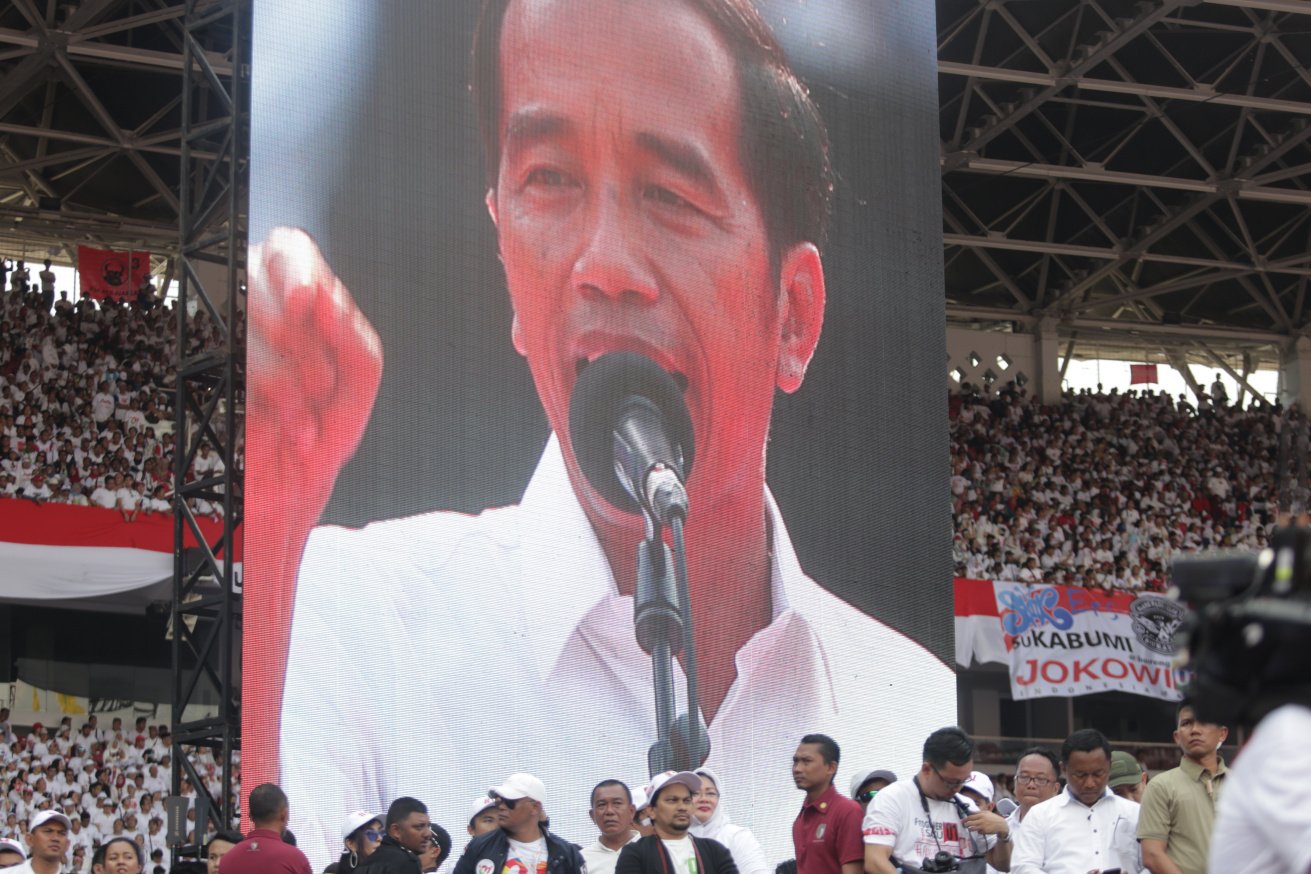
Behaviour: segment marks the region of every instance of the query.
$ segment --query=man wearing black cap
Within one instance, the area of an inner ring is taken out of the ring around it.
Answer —
[[[496,801],[498,828],[475,838],[470,842],[456,866],[454,874],[585,874],[586,864],[578,847],[551,833],[545,826],[547,816],[545,810],[546,789],[541,780],[531,774],[517,773],[511,775],[499,786],[490,789],[488,795]]]
[[[728,849],[715,840],[695,837],[688,832],[692,823],[692,797],[701,789],[701,778],[692,772],[665,772],[652,781],[650,807],[655,833],[623,847],[616,865],[615,874],[730,874],[738,874],[738,869]]]

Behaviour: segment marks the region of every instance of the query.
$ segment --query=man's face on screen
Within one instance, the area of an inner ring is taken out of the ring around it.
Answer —
[[[796,342],[797,322],[819,317],[789,306],[785,268],[773,270],[762,212],[740,163],[741,95],[734,61],[708,21],[680,0],[649,4],[583,0],[517,0],[507,11],[500,48],[502,78],[501,157],[497,186],[488,196],[515,312],[514,343],[528,361],[550,423],[564,444],[575,484],[580,482],[568,437],[569,398],[580,370],[606,353],[624,350],[642,353],[673,374],[684,390],[695,432],[697,461],[689,484],[694,504],[706,513],[720,496],[762,483],[765,441],[775,385],[790,391],[798,387],[814,341]],[[593,512],[618,517],[599,497],[591,500]]]

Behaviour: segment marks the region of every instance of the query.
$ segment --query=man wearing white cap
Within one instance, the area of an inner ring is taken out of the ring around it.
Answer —
[[[615,874],[738,874],[738,869],[729,850],[717,841],[693,836],[689,832],[693,819],[693,797],[701,788],[701,778],[693,772],[670,772],[658,775],[652,782],[650,792],[650,807],[655,833],[623,847],[615,868]]]
[[[12,869],[24,863],[26,859],[26,854],[22,846],[18,841],[6,838],[0,840],[0,869]]]
[[[991,779],[984,773],[976,770],[971,772],[968,778],[960,788],[959,794],[973,801],[979,810],[988,811],[993,811],[994,786]]]
[[[11,869],[16,874],[57,874],[62,871],[63,862],[69,846],[68,833],[71,821],[62,813],[54,810],[46,810],[35,814],[30,821],[27,839],[29,850],[28,861]]]
[[[487,794],[496,802],[498,828],[472,839],[456,866],[454,874],[586,874],[587,867],[578,847],[549,832],[543,825],[547,817],[545,810],[546,790],[541,780],[528,773],[511,774],[500,786],[491,788]]]
[[[468,834],[471,838],[480,836],[498,828],[497,807],[496,800],[488,796],[482,796],[474,800],[470,810],[470,814],[466,829]]]

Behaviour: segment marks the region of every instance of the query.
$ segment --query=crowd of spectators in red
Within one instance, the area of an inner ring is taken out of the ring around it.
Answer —
[[[952,399],[951,448],[955,573],[968,578],[1084,586],[1109,591],[1159,590],[1165,587],[1170,559],[1177,553],[1224,547],[1264,548],[1277,501],[1280,435],[1301,414],[1257,399],[1245,408],[1219,399],[1197,405],[1154,390],[1066,392],[1057,406],[1042,406],[1012,384],[995,393],[966,387]]]

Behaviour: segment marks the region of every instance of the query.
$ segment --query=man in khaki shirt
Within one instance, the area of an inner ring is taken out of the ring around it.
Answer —
[[[1227,727],[1198,721],[1191,706],[1183,705],[1178,710],[1177,728],[1173,736],[1183,753],[1179,767],[1162,773],[1149,782],[1143,795],[1137,833],[1142,849],[1143,863],[1152,874],[1206,874],[1210,839],[1220,792],[1226,772],[1225,766],[1217,751],[1228,735]]]

